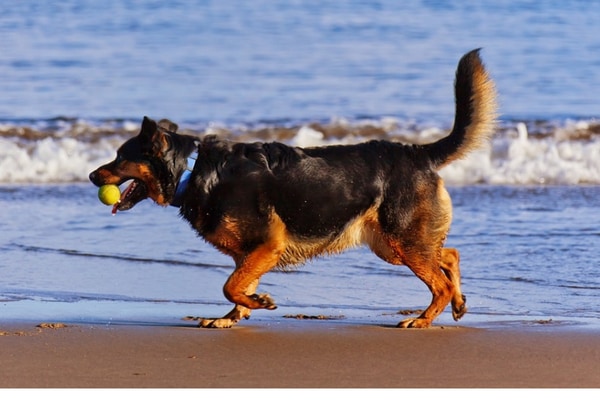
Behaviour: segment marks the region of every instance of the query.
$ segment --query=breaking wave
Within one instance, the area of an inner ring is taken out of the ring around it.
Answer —
[[[593,119],[550,121],[502,121],[489,146],[445,168],[440,173],[449,185],[489,184],[494,185],[527,185],[538,184],[575,185],[600,184],[600,122]],[[89,172],[114,157],[115,151],[123,141],[138,133],[140,122],[129,120],[110,120],[92,121],[70,118],[0,121],[0,184],[55,183],[85,182]],[[280,121],[233,125],[214,123],[192,123],[180,125],[180,132],[194,135],[215,134],[228,139],[243,141],[278,141],[299,146],[318,146],[332,144],[348,144],[374,139],[381,139],[418,144],[435,141],[449,132],[449,128],[431,123],[421,123],[389,117],[350,120],[341,118],[317,122],[298,122]]]

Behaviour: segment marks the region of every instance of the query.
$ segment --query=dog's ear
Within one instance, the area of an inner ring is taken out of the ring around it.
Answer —
[[[143,150],[154,155],[164,154],[170,147],[169,135],[161,130],[156,122],[148,117],[144,117],[139,135],[142,144]]]
[[[158,122],[158,126],[161,127],[167,131],[170,132],[176,133],[178,129],[178,125],[175,123],[167,119],[162,119]]]
[[[153,120],[146,116],[144,116],[141,127],[140,136],[142,136],[146,139],[151,140],[152,137],[157,129],[157,123]]]

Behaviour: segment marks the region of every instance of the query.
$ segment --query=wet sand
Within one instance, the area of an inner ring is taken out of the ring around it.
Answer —
[[[229,330],[197,329],[192,324],[170,325],[151,325],[136,323],[116,325],[74,324],[40,325],[25,323],[0,324],[0,388],[19,388],[596,388],[600,386],[600,333],[587,331],[501,330],[440,326],[425,330],[403,330],[390,327],[347,325],[322,321],[292,321],[279,324],[265,324],[247,321]]]

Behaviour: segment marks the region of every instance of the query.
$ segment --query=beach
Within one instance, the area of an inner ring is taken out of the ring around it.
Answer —
[[[443,326],[422,330],[403,330],[388,326],[342,324],[325,321],[290,321],[279,324],[262,324],[246,321],[229,330],[200,329],[189,323],[178,325],[146,325],[138,323],[111,325],[45,323],[41,324],[18,323],[0,326],[0,361],[1,365],[0,387],[7,388],[597,388],[600,384],[600,334],[586,331],[544,331],[542,327],[531,330],[502,329],[496,330]]]

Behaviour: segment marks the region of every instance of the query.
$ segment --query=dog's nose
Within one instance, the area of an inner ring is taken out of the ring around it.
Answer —
[[[95,183],[96,175],[96,171],[92,171],[89,175],[89,180],[93,183]]]

